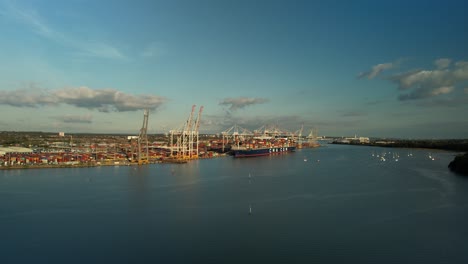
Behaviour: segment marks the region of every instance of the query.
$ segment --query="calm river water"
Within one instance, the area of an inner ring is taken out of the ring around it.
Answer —
[[[270,263],[468,263],[468,178],[452,174],[447,168],[455,153],[439,151],[377,148],[336,145],[326,145],[320,148],[299,150],[295,153],[278,156],[238,159],[230,157],[193,161],[187,164],[157,164],[146,166],[97,167],[93,168],[20,170],[0,171],[0,263]],[[379,157],[385,152],[385,162]]]

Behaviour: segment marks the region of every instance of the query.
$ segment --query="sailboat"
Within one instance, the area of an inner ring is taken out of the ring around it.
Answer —
[[[250,204],[249,206],[249,215],[253,214],[252,213],[252,208]]]
[[[431,153],[430,152],[428,156],[430,160],[434,160],[434,158],[433,158]]]

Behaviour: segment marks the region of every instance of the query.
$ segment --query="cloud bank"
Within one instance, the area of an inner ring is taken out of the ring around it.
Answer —
[[[262,104],[268,102],[269,100],[265,98],[256,98],[242,97],[238,97],[236,98],[226,98],[219,102],[219,105],[224,105],[229,106],[229,110],[231,111],[235,111],[241,109],[242,109],[248,106],[258,104]]]
[[[20,89],[12,91],[0,91],[0,104],[13,106],[16,107],[37,107],[43,105],[53,105],[57,104],[56,102],[56,98],[51,97],[49,93],[45,90],[41,89],[28,88],[30,89]]]
[[[399,100],[414,100],[434,97],[450,93],[454,91],[456,86],[468,81],[468,62],[460,61],[454,64],[454,66],[450,67],[450,60],[446,59],[441,59],[434,61],[437,69],[429,70],[414,70],[390,77],[389,80],[398,85],[398,89],[404,93],[399,96]]]
[[[441,58],[434,61],[435,69],[425,70],[427,69],[415,69],[389,76],[386,76],[385,79],[397,85],[398,89],[400,92],[398,99],[402,101],[406,101],[423,99],[442,96],[453,93],[457,88],[465,83],[468,79],[468,62],[464,61],[460,61],[453,63],[451,59],[445,58]],[[360,78],[366,77],[369,79],[373,79],[385,70],[392,68],[393,63],[387,63],[374,66],[371,71],[359,74]]]
[[[117,112],[134,111],[147,108],[152,110],[156,110],[167,101],[163,97],[152,95],[132,95],[113,89],[93,89],[86,87],[77,87],[75,88],[67,88],[56,90],[34,89],[20,89],[12,91],[0,91],[0,104],[18,107],[28,107],[53,106],[63,104],[71,105],[77,107],[93,110],[95,109],[101,112]]]

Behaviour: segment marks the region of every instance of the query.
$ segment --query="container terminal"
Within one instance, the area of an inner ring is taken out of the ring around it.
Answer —
[[[199,134],[203,107],[200,107],[197,113],[195,104],[188,118],[180,128],[171,130],[165,134],[147,134],[149,111],[144,110],[143,123],[138,135],[108,134],[86,134],[82,133],[66,134],[62,132],[55,133],[41,132],[0,132],[0,168],[57,167],[121,165],[142,165],[152,163],[184,163],[194,159],[211,158],[229,155],[235,155],[235,150],[244,149],[260,149],[268,146],[277,149],[287,146],[296,149],[314,147],[318,147],[316,132],[314,130],[307,136],[302,135],[303,128],[294,132],[289,132],[273,127],[264,126],[252,132],[237,125],[216,134]]]

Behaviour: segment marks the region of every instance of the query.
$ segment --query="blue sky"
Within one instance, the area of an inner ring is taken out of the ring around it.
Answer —
[[[200,130],[203,134],[221,132],[236,124],[251,130],[267,125],[276,125],[286,130],[295,131],[303,124],[306,132],[316,126],[320,135],[343,136],[356,135],[365,136],[414,138],[468,138],[468,37],[466,33],[468,1],[241,1],[99,1],[77,0],[62,1],[40,0],[22,1],[0,0],[0,118],[0,130],[23,131],[122,133],[136,134],[141,126],[144,108],[150,108],[149,133],[165,132],[180,127],[188,118],[192,105],[204,106]]]

